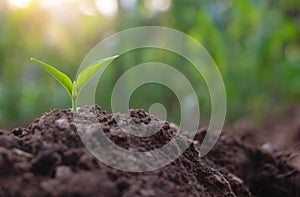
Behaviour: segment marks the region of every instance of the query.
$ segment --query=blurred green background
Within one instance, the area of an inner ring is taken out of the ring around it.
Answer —
[[[174,28],[189,35],[201,43],[209,52],[217,64],[225,82],[228,102],[227,113],[227,123],[231,123],[244,117],[251,117],[258,122],[262,122],[271,114],[278,114],[284,109],[295,106],[300,100],[300,0],[262,0],[153,0],[1,0],[0,7],[0,128],[8,128],[26,124],[43,113],[54,108],[68,108],[71,104],[65,91],[52,77],[38,66],[28,59],[33,56],[48,62],[74,78],[78,67],[85,56],[96,44],[108,36],[125,29],[147,25],[153,25]],[[124,71],[138,63],[157,60],[173,65],[188,76],[195,87],[201,87],[199,98],[204,118],[208,118],[210,105],[208,92],[200,76],[194,74],[192,66],[183,59],[171,53],[149,49],[144,49],[125,54],[115,63],[125,67],[111,66],[101,82],[102,87],[97,92],[97,103],[110,111],[110,94],[113,84]],[[168,111],[168,119],[177,119],[180,112],[178,102],[175,96],[169,89],[153,84],[148,84],[137,89],[131,100],[131,108],[148,108],[152,103],[159,102],[165,105]]]

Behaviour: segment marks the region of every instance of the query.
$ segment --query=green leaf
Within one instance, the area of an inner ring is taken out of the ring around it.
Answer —
[[[84,87],[89,80],[100,70],[100,68],[110,61],[111,61],[119,56],[117,55],[115,56],[114,56],[102,59],[98,61],[97,61],[87,68],[85,69],[78,75],[75,85],[78,92],[79,93],[82,87]]]
[[[47,64],[35,58],[31,58],[29,59],[37,63],[52,75],[67,91],[70,97],[71,99],[72,97],[72,93],[73,85],[71,79],[66,75],[55,68],[54,67]]]

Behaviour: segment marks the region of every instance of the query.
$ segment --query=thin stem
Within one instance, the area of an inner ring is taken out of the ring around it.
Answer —
[[[72,110],[73,112],[77,112],[77,97],[76,96],[72,96]]]
[[[71,98],[72,102],[72,110],[73,112],[77,112],[77,96],[78,96],[76,87],[76,83],[77,82],[73,81],[73,85]]]

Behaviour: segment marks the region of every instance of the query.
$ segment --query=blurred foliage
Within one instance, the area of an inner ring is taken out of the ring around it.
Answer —
[[[296,0],[275,1],[269,0],[260,1],[256,0],[122,0],[62,0],[58,1],[44,0],[2,0],[0,4],[0,127],[9,127],[29,121],[45,112],[55,108],[63,108],[70,107],[68,96],[51,77],[28,59],[33,56],[43,60],[74,77],[78,67],[85,56],[96,44],[106,37],[116,32],[137,26],[152,25],[170,27],[186,33],[201,43],[209,52],[219,67],[225,83],[228,102],[227,118],[229,122],[234,121],[248,114],[261,122],[269,113],[278,113],[282,109],[298,102],[300,98],[300,1]],[[205,117],[209,117],[209,94],[201,77],[193,75],[192,66],[185,60],[165,51],[157,51],[149,49],[133,51],[124,55],[115,63],[122,66],[110,67],[101,82],[101,86],[97,92],[97,103],[107,109],[110,108],[110,93],[114,83],[123,72],[136,64],[149,61],[160,61],[174,66],[189,77],[199,92],[199,98]],[[172,113],[177,120],[180,107],[174,94],[165,87],[149,84],[137,89],[131,100],[131,107],[142,107],[147,109],[152,103],[159,102],[167,106],[168,114]]]

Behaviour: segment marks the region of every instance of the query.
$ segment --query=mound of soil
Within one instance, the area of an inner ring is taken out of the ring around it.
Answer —
[[[239,196],[300,196],[300,172],[288,165],[285,159],[263,149],[248,145],[240,139],[222,135],[210,153],[201,159],[198,151],[206,131],[203,129],[198,131],[193,142],[179,158],[162,168],[147,172],[128,172],[115,169],[106,165],[99,161],[86,149],[77,132],[71,110],[54,110],[37,119],[26,128],[16,128],[11,131],[0,131],[0,196]],[[87,106],[81,109],[79,113],[93,112],[106,135],[117,145],[128,150],[146,151],[155,149],[167,144],[178,131],[175,125],[163,122],[141,110],[131,110],[126,114],[117,114],[129,127],[131,123],[153,125],[164,123],[158,132],[148,137],[139,138],[123,131],[118,125],[112,114],[107,114],[97,106]]]

